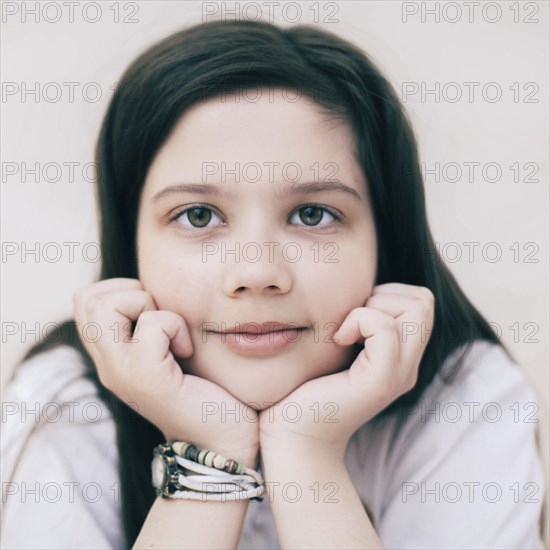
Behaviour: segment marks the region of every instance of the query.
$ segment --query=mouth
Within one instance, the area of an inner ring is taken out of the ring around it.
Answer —
[[[292,347],[300,341],[303,333],[313,327],[293,322],[289,323],[276,321],[269,321],[260,323],[250,322],[240,324],[238,323],[228,328],[223,326],[221,330],[208,330],[204,332],[213,335],[216,339],[220,337],[220,342],[236,353],[243,355],[254,355],[258,356],[275,354]]]
[[[256,336],[280,333],[302,331],[312,327],[293,322],[267,321],[263,322],[252,322],[238,323],[228,328],[225,327],[225,323],[221,323],[222,327],[222,330],[206,330],[207,333],[222,334],[238,334]]]

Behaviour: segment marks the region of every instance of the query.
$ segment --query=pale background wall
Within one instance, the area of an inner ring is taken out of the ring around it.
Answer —
[[[301,2],[299,23],[313,23],[317,8],[320,24],[363,47],[379,64],[401,95],[404,83],[421,88],[423,82],[432,89],[437,81],[446,93],[437,98],[429,94],[423,103],[420,93],[410,95],[406,104],[418,136],[421,156],[429,170],[438,162],[442,166],[439,182],[430,172],[425,176],[429,217],[435,239],[465,292],[496,327],[521,363],[539,396],[543,418],[548,416],[549,361],[548,216],[548,131],[549,3],[531,2],[514,7],[512,2],[492,2],[492,8],[475,7],[471,21],[467,6],[459,2],[460,13],[444,2],[355,1],[351,2]],[[205,13],[236,7],[234,2],[176,2],[102,3],[98,22],[86,22],[99,16],[93,8],[76,7],[72,18],[60,1],[37,16],[24,13],[24,5],[5,1],[2,7],[2,188],[2,385],[7,380],[18,359],[36,340],[35,327],[45,331],[48,322],[58,322],[71,315],[73,289],[94,279],[100,266],[93,258],[98,237],[92,181],[83,167],[93,160],[93,145],[114,84],[129,62],[148,45],[180,27],[201,21]],[[274,22],[290,26],[298,11],[283,1],[273,8]],[[269,7],[263,2],[239,2],[242,17],[254,17],[258,6],[269,16]],[[28,94],[22,102],[22,87],[32,88],[37,82],[53,101]],[[45,170],[36,183],[32,174],[22,181],[22,162]],[[32,254],[22,258],[21,248],[38,246],[39,260]],[[422,12],[422,8],[439,7],[439,18]],[[471,182],[466,163],[478,163]],[[68,162],[76,163],[74,182],[69,177]],[[56,249],[46,243],[59,243],[63,254],[55,261]],[[46,83],[59,83],[63,95],[55,101],[56,88]],[[479,242],[470,260],[467,242]],[[56,163],[63,168],[59,181],[54,166],[45,163]],[[498,246],[502,252],[501,260],[491,261]],[[503,94],[499,101],[491,102],[498,87]],[[74,242],[74,260],[69,253],[68,242]],[[467,82],[472,82],[473,97],[469,100]],[[458,88],[463,93],[462,99],[453,103]],[[76,83],[71,101],[68,82]],[[92,101],[99,85],[102,99]],[[456,171],[456,162],[463,172],[456,182]],[[494,182],[497,167],[503,171],[499,180]],[[519,162],[515,182],[512,166]]]

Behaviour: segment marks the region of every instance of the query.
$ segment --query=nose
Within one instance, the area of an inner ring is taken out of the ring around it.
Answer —
[[[223,290],[226,295],[233,297],[248,294],[256,296],[286,294],[290,289],[292,284],[291,267],[283,258],[281,252],[281,243],[265,241],[251,241],[245,243],[235,242],[230,245],[226,244],[225,270],[223,284]]]

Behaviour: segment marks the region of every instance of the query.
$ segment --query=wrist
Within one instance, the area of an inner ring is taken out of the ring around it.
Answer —
[[[157,494],[166,498],[199,500],[204,496],[211,500],[222,501],[239,499],[243,497],[259,501],[265,489],[262,475],[255,470],[255,460],[257,453],[254,448],[236,448],[233,452],[226,446],[223,451],[201,448],[189,442],[178,440],[169,440],[155,447],[152,465],[153,486],[157,489]]]
[[[262,461],[264,478],[268,479],[270,483],[266,484],[270,502],[287,502],[284,491],[280,487],[293,486],[303,498],[303,502],[317,503],[320,496],[322,502],[338,502],[338,496],[334,499],[329,497],[344,494],[344,489],[350,483],[349,472],[344,461],[339,461],[330,454],[302,455],[291,454],[286,456],[284,452],[265,453],[262,447]]]
[[[249,468],[256,470],[256,466],[259,448],[259,444],[252,444],[247,447],[224,445],[206,445],[173,436],[169,437],[164,433],[165,441],[185,441],[201,449],[207,449],[225,457],[226,459],[230,459],[239,462]]]
[[[254,448],[238,449],[228,449],[230,448],[222,449],[216,449],[216,453],[223,455],[227,459],[231,459],[238,462],[242,464],[248,468],[255,470],[257,469],[257,462],[259,446]]]
[[[296,442],[291,442],[285,441],[276,446],[267,446],[261,445],[262,460],[266,465],[277,464],[283,465],[302,464],[324,464],[336,466],[337,465],[344,465],[345,449],[340,446],[317,446],[302,441]]]
[[[254,469],[253,466],[256,462],[259,449],[259,442],[252,441],[248,446],[242,446],[243,442],[241,438],[237,437],[234,445],[226,441],[219,444],[211,444],[207,442],[200,441],[179,437],[171,433],[163,432],[165,441],[184,441],[191,444],[200,449],[207,449],[225,457],[228,459],[232,459]]]

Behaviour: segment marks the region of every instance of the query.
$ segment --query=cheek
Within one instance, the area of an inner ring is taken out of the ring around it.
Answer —
[[[144,287],[153,297],[159,310],[165,310],[174,312],[186,318],[192,319],[202,311],[204,312],[207,305],[207,298],[211,293],[215,273],[211,266],[202,263],[199,256],[181,250],[181,246],[175,246],[163,242],[159,239],[153,243],[144,241],[139,253],[139,277]]]
[[[331,322],[340,323],[351,310],[357,307],[363,307],[371,293],[374,285],[376,273],[376,257],[367,255],[358,255],[356,248],[348,251],[340,245],[338,252],[334,257],[334,261],[322,261],[322,255],[319,262],[309,266],[302,287],[310,297],[310,303],[317,303],[318,312],[325,322]]]

